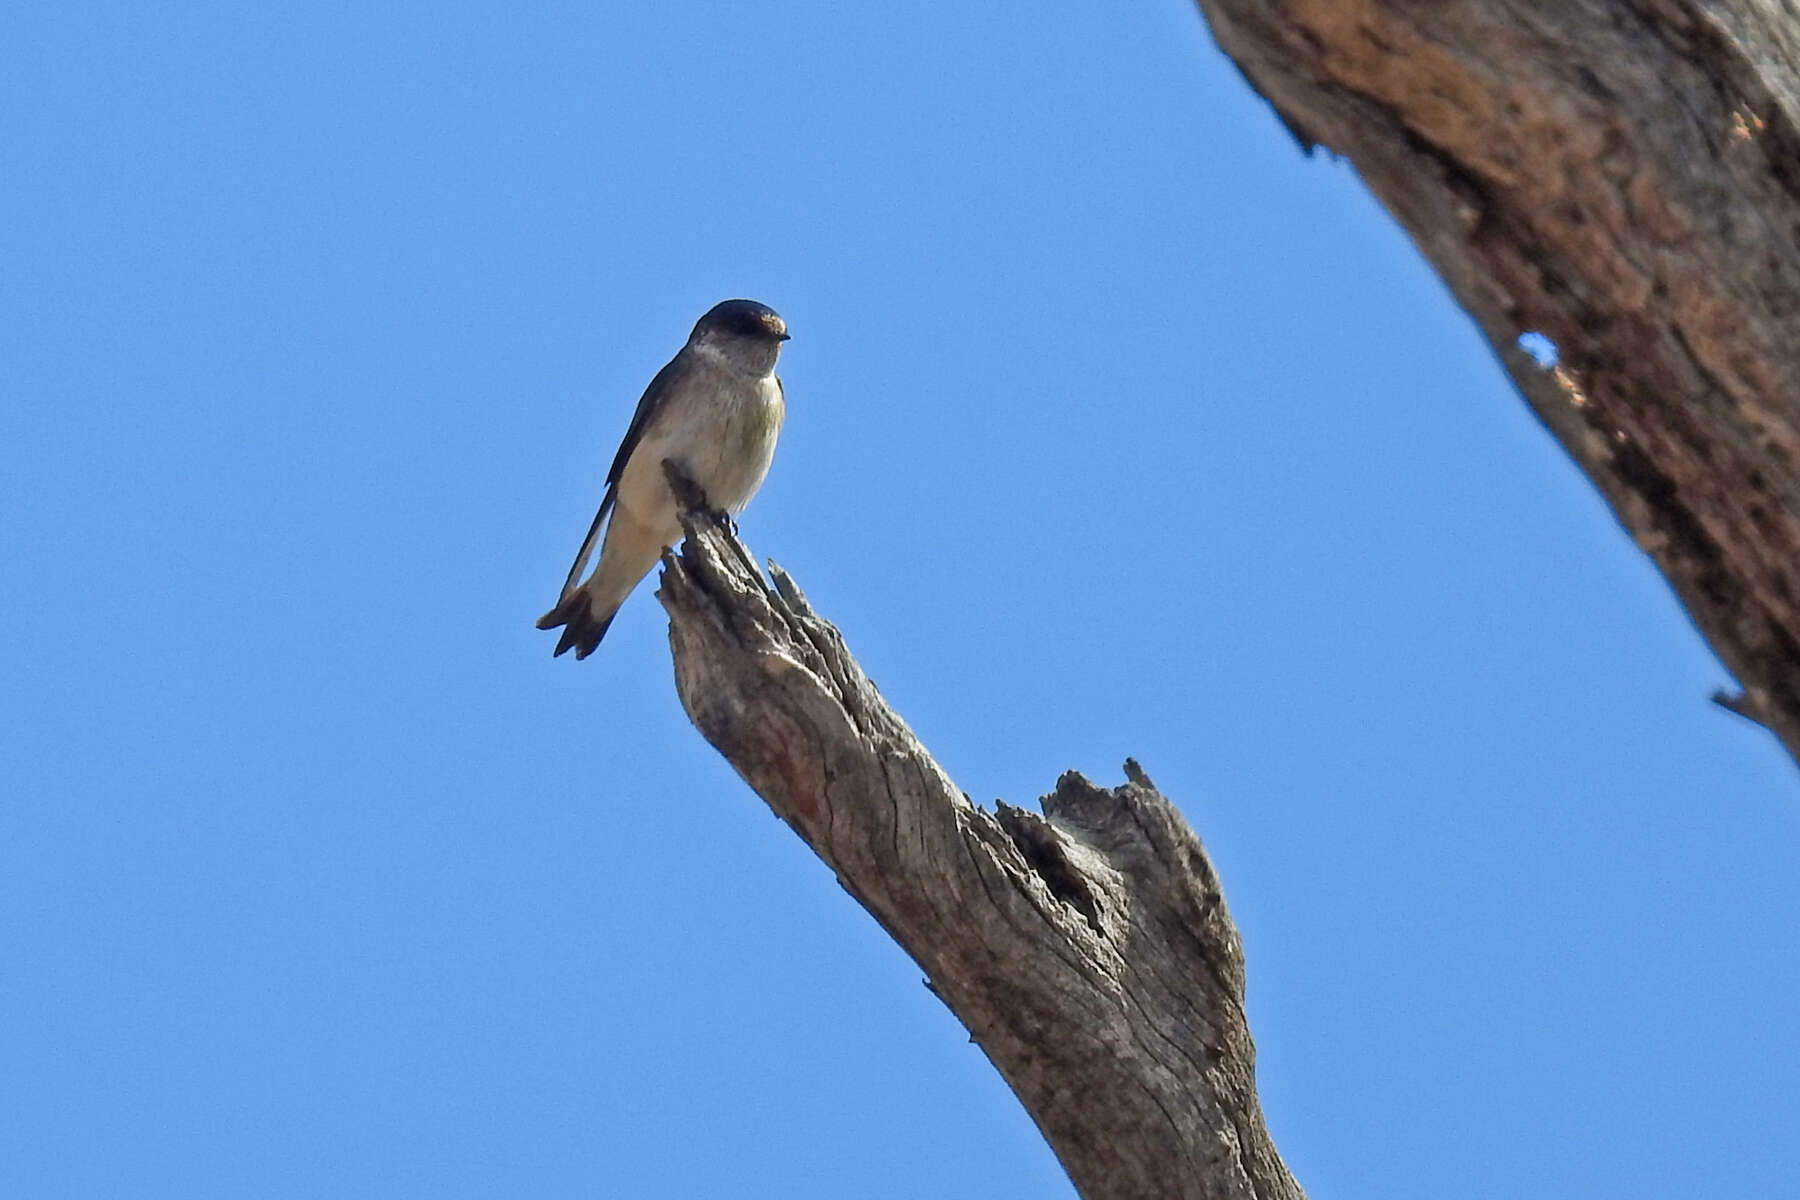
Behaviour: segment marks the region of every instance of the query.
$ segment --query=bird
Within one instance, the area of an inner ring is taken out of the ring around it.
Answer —
[[[731,517],[742,511],[767,475],[785,412],[785,395],[774,369],[782,346],[790,337],[786,322],[771,307],[751,299],[722,300],[700,317],[683,347],[654,377],[640,399],[608,473],[604,497],[554,606],[535,622],[540,630],[563,629],[552,656],[574,649],[576,660],[585,659],[601,642],[622,603],[669,546],[681,539],[680,509],[662,465],[667,459],[699,487],[711,507]],[[598,561],[591,575],[581,578],[598,545]]]

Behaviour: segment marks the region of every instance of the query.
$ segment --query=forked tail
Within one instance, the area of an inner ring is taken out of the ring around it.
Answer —
[[[598,646],[617,613],[618,605],[613,606],[602,618],[595,615],[590,595],[586,588],[576,588],[563,597],[555,607],[537,620],[536,627],[543,630],[565,627],[552,656],[559,656],[571,649],[575,650],[577,660],[584,659]]]

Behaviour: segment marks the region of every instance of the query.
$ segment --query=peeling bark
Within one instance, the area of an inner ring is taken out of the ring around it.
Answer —
[[[1470,313],[1533,410],[1607,499],[1621,524],[1655,562],[1743,692],[1720,703],[1766,726],[1800,759],[1800,5],[1780,0],[1197,0],[1218,42],[1307,150],[1319,144],[1349,159]],[[1541,333],[1556,345],[1557,365],[1546,369],[1517,346],[1524,333]]]
[[[1176,1196],[1226,1200],[1304,1200],[1264,1128],[1254,1085],[1254,1049],[1243,1014],[1244,958],[1215,874],[1196,836],[1135,763],[1126,763],[1127,783],[1108,790],[1068,772],[1042,800],[1043,816],[1002,804],[992,814],[970,803],[881,697],[832,625],[814,613],[792,579],[772,564],[770,589],[724,521],[686,517],[687,535],[679,554],[666,554],[659,595],[668,612],[678,694],[694,724],[924,970],[927,981],[1013,1088],[1086,1200],[1143,1200]]]

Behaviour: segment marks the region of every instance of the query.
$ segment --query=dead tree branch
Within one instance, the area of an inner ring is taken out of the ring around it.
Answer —
[[[669,613],[677,690],[695,725],[925,971],[928,984],[965,1026],[1029,1111],[1085,1200],[1191,1197],[1226,1200],[1304,1200],[1265,1130],[1254,1085],[1254,1049],[1243,1014],[1244,958],[1213,869],[1194,833],[1134,762],[1126,764],[1128,783],[1108,791],[1068,772],[1042,800],[1043,816],[1003,805],[986,813],[959,791],[863,673],[834,627],[815,613],[792,580],[771,563],[771,589],[724,524],[705,514],[685,518],[688,534],[679,554],[666,554],[659,596]]]
[[[1800,11],[1788,0],[1197,0],[1219,44],[1307,149],[1318,143],[1345,157],[1411,236],[1485,335],[1529,405],[1608,500],[1621,524],[1663,572],[1697,626],[1743,688],[1726,706],[1765,725],[1800,759]],[[1560,357],[1547,369],[1518,347],[1520,335],[1548,336]]]

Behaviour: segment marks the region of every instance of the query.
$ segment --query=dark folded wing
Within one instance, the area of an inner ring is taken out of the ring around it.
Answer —
[[[642,395],[606,478],[608,485],[616,485],[620,479],[626,464],[655,415],[663,406],[666,398],[688,372],[688,366],[683,354],[679,354],[657,373]]]
[[[668,395],[687,369],[680,354],[657,373],[643,393],[606,477],[607,488],[601,504],[571,568],[561,593],[564,598],[574,589],[600,542],[607,515],[616,501],[618,486],[627,462]]]
[[[601,504],[571,568],[561,592],[561,598],[566,599],[576,586],[598,544],[606,517],[616,499],[617,484],[613,483],[608,486]]]

